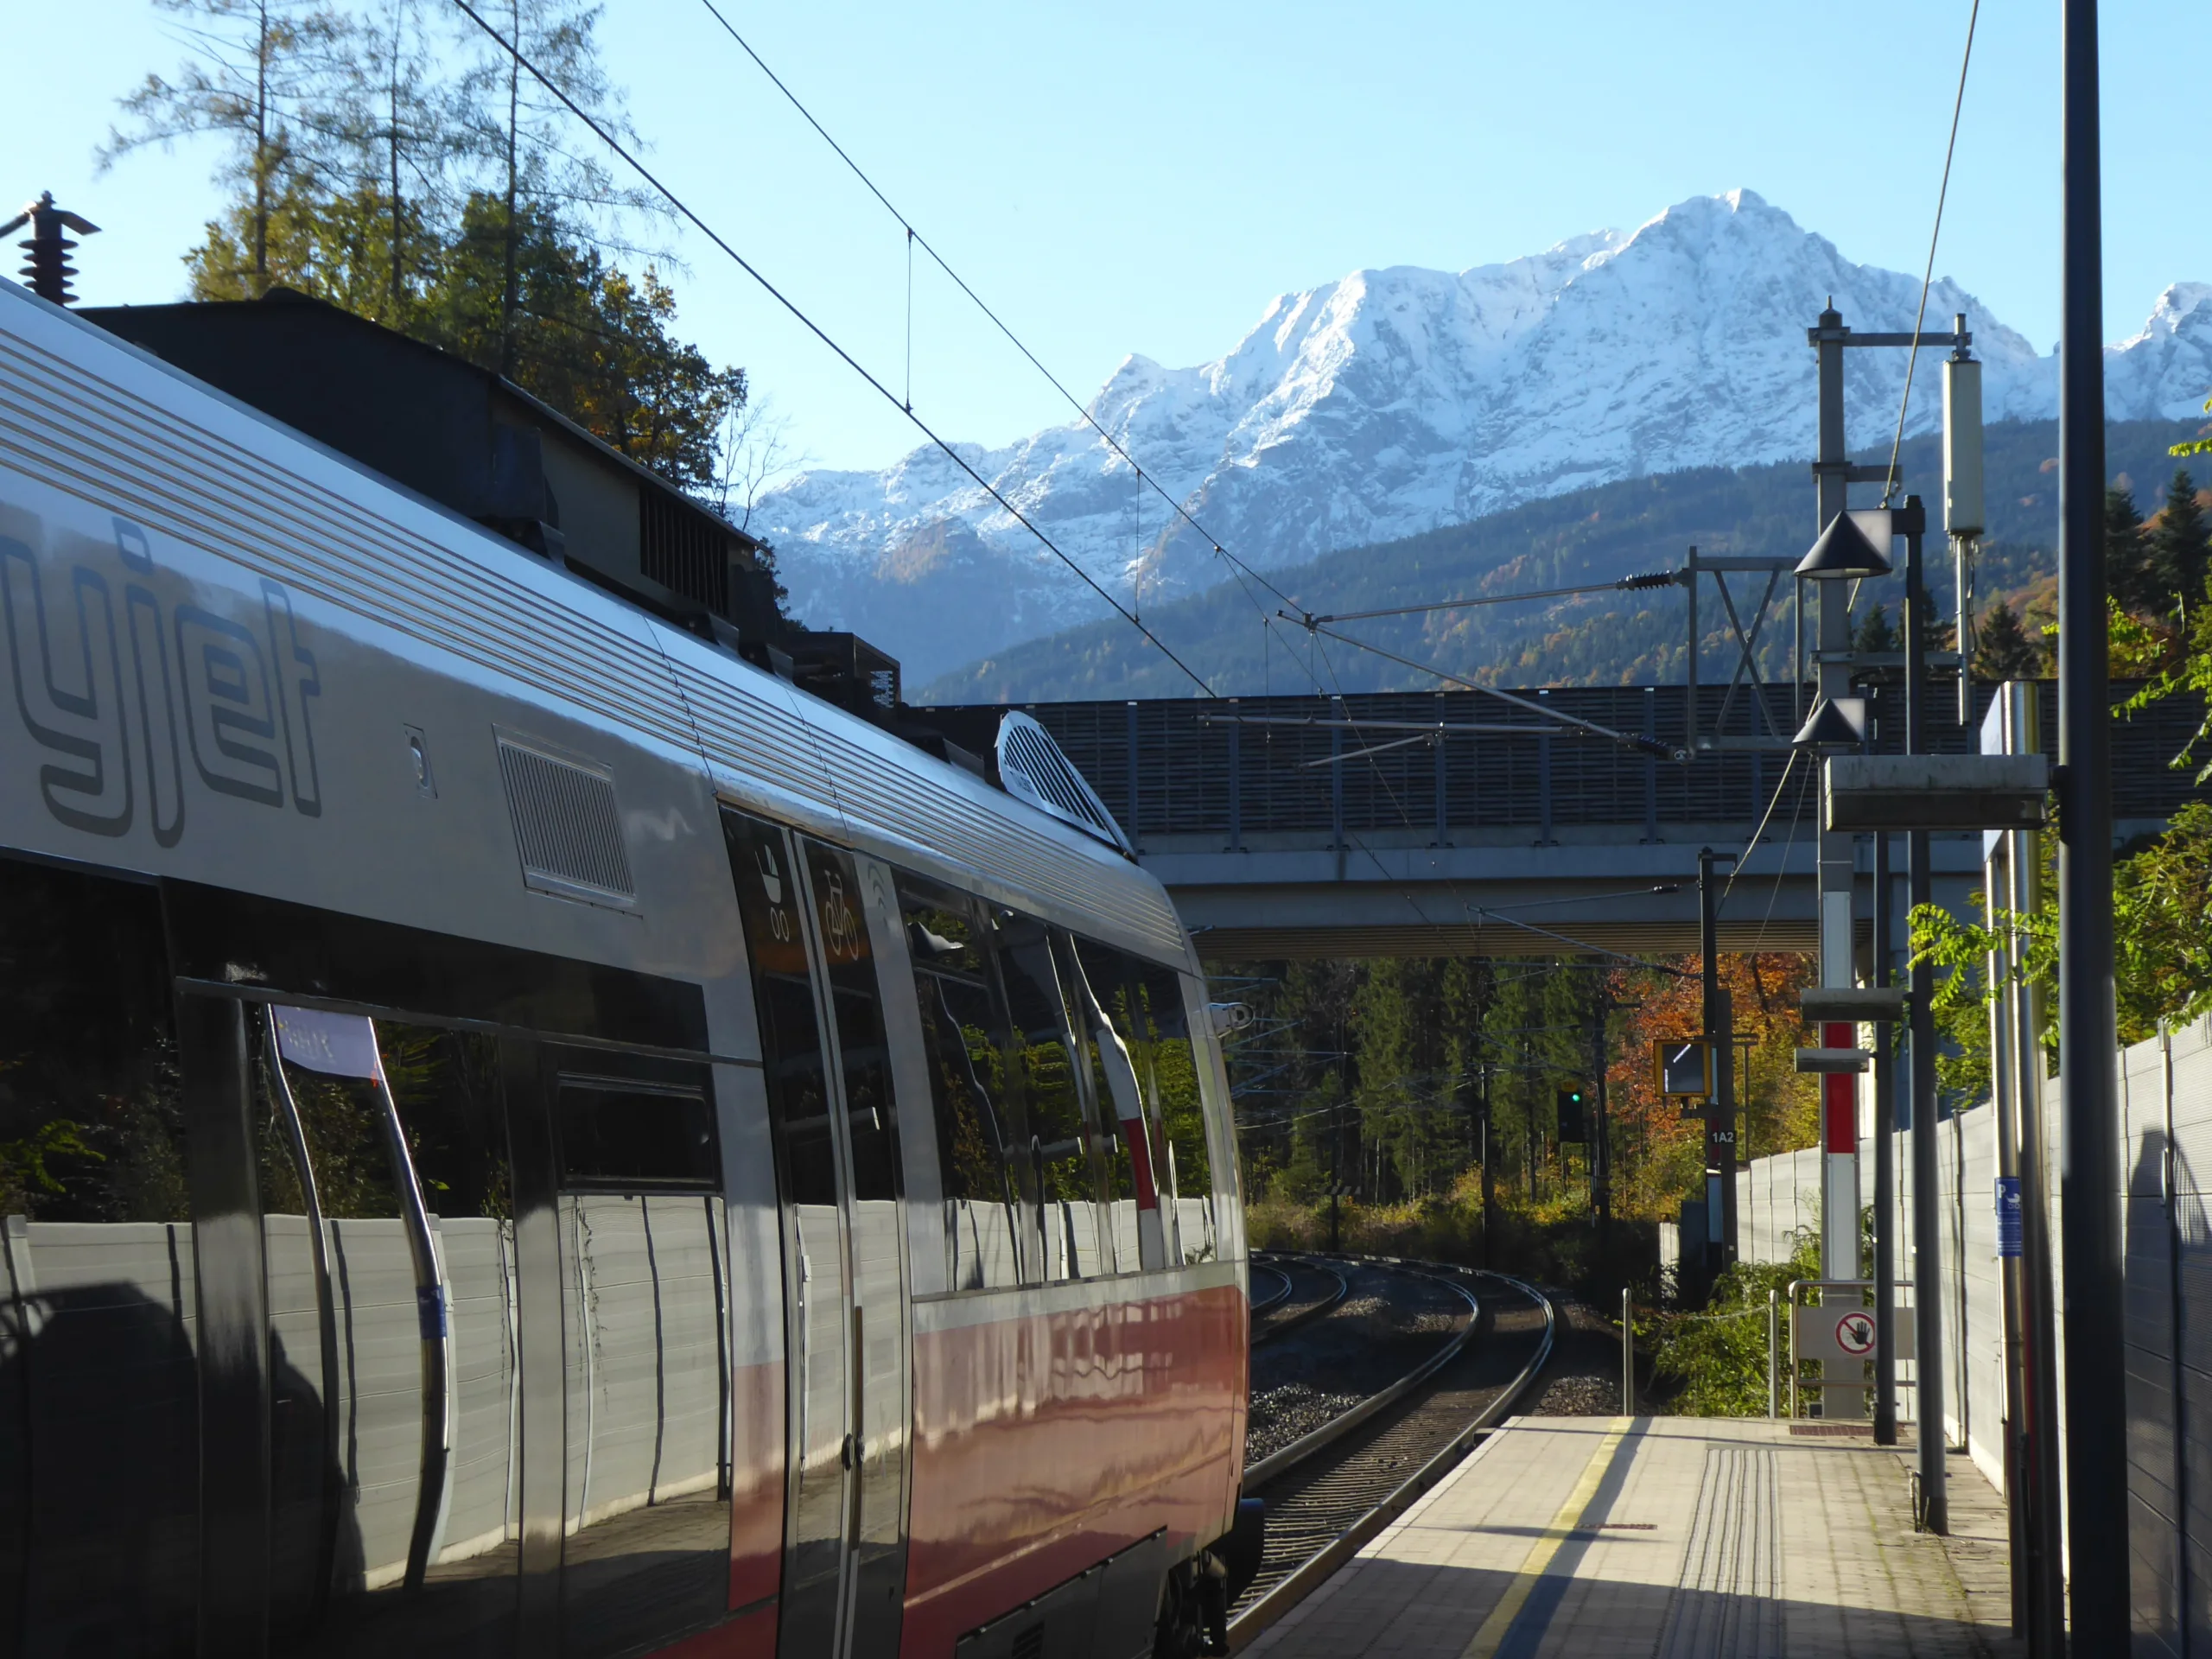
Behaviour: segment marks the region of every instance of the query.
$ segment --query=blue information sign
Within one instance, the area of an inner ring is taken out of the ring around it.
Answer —
[[[1998,1252],[2000,1258],[2018,1258],[2023,1253],[2021,1179],[2017,1176],[1998,1176],[1995,1191]]]

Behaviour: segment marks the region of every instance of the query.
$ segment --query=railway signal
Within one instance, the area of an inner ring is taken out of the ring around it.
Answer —
[[[1656,1091],[1665,1097],[1702,1102],[1713,1093],[1712,1043],[1705,1037],[1681,1039],[1658,1039],[1653,1043],[1653,1074]]]
[[[1558,1140],[1561,1142],[1584,1142],[1587,1140],[1586,1117],[1586,1095],[1580,1088],[1560,1088],[1554,1092]]]

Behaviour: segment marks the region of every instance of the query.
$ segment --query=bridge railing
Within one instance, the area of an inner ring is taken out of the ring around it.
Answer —
[[[1705,751],[1682,765],[1540,719],[1480,693],[1455,691],[1236,699],[1074,702],[1019,705],[1047,728],[1134,837],[1218,835],[1231,848],[1253,836],[1298,832],[1341,845],[1346,836],[1406,831],[1447,843],[1455,831],[1526,830],[1540,843],[1564,827],[1639,827],[1643,838],[1666,840],[1668,826],[1756,822],[1783,778],[1786,752]],[[2169,764],[2202,718],[2195,700],[2178,696],[2113,725],[2115,817],[2163,820],[2183,800],[2207,795]],[[1568,687],[1516,693],[1602,726],[1679,747],[1689,730],[1685,686]],[[1929,739],[1936,752],[1970,752],[1992,687],[1977,687],[1975,724],[1959,726],[1949,697],[1930,698]],[[1527,727],[1526,732],[1444,732],[1438,739],[1360,753],[1414,734],[1384,726],[1362,731],[1359,721]],[[1777,826],[1815,813],[1813,768],[1800,761],[1776,810]],[[1726,686],[1700,688],[1698,731],[1721,729]],[[1752,735],[1745,692],[1737,693],[1725,728],[1734,737]],[[1877,725],[1876,752],[1900,747],[1902,710]],[[2044,733],[2056,734],[2056,683],[2044,683]],[[991,710],[960,709],[970,722]],[[2115,705],[2135,688],[2114,686]]]

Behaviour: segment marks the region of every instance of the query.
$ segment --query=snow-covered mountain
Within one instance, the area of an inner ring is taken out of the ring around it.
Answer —
[[[1097,393],[1089,412],[1224,546],[1261,569],[1425,531],[1579,486],[1689,467],[1811,456],[1815,366],[1804,332],[1829,298],[1856,329],[1909,329],[1919,295],[1916,277],[1853,263],[1748,189],[1679,203],[1630,233],[1600,231],[1530,257],[1453,274],[1406,267],[1357,271],[1321,288],[1279,297],[1232,352],[1203,366],[1173,370],[1132,354]],[[926,448],[880,473],[813,471],[771,493],[760,507],[797,612],[811,626],[854,628],[902,659],[910,683],[1103,612],[1098,598],[939,452]],[[962,456],[1102,585],[1139,607],[1230,574],[1209,541],[1190,531],[1088,425],[1071,422],[995,451],[964,446]],[[2108,407],[2113,418],[2187,418],[2212,391],[2212,285],[2180,283],[2163,295],[2141,334],[2107,349]],[[1929,295],[1927,327],[1941,330],[1962,311],[1984,360],[1986,418],[2048,418],[2056,412],[2056,364],[1947,277]],[[1883,350],[1847,355],[1847,428],[1855,448],[1874,446],[1892,429],[1907,354]],[[1910,429],[1929,430],[1941,420],[1938,370],[1923,353]]]

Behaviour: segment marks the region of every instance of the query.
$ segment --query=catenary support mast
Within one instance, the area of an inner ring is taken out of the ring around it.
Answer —
[[[2097,6],[2093,0],[2063,0],[2063,280],[2060,363],[2059,804],[2061,1184],[2064,1242],[2063,1306],[2066,1333],[2067,1522],[2073,1651],[2080,1655],[2126,1653],[2130,1642],[2128,1517],[2113,965],[2107,638],[2100,518],[2105,480]]]

